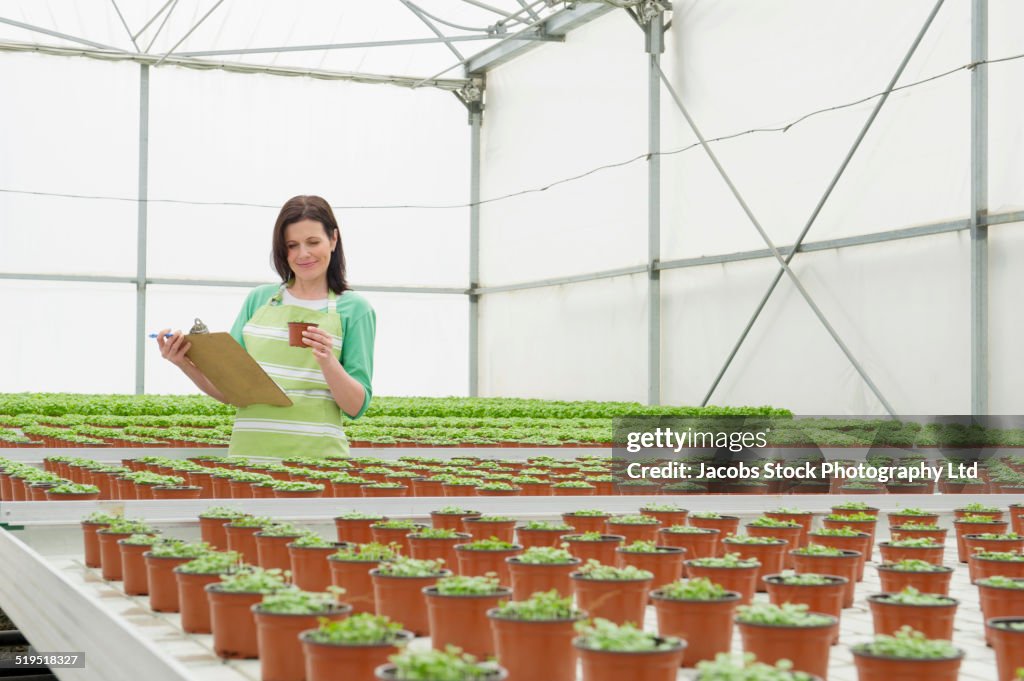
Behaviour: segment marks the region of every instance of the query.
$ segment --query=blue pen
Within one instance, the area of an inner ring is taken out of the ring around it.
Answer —
[[[148,335],[149,338],[154,339],[158,337],[158,334],[152,333]],[[163,335],[164,338],[170,338],[174,336],[174,334],[168,333]]]

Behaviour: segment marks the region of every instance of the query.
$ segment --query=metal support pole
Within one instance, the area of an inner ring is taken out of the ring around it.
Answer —
[[[988,205],[988,84],[986,64],[979,64],[973,69],[971,79],[971,209],[970,214],[971,264],[971,415],[985,415],[989,413],[988,282],[988,228],[986,224]],[[971,41],[972,61],[979,62],[988,59],[988,0],[972,0],[972,37]]]
[[[470,107],[470,122],[471,128],[470,191],[469,275],[471,292],[479,287],[480,279],[479,275],[480,183],[480,143],[482,119],[482,102],[471,102]],[[472,292],[469,296],[469,341],[468,354],[469,358],[468,393],[470,397],[478,397],[479,390],[479,294]]]
[[[661,404],[661,273],[657,266],[660,260],[660,220],[661,214],[660,195],[661,173],[660,111],[661,107],[660,56],[664,49],[664,14],[659,12],[646,25],[646,50],[649,55],[648,94],[648,262],[648,277],[647,376],[648,380],[647,401],[649,405]]]
[[[144,64],[140,66],[139,160],[138,179],[137,241],[136,304],[136,346],[135,369],[135,392],[142,395],[145,391],[146,302],[147,250],[148,188],[148,134],[149,112],[149,65]]]

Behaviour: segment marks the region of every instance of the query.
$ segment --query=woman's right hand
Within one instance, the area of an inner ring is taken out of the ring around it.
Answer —
[[[174,332],[173,336],[169,338],[165,338],[166,334],[170,333],[170,329],[163,329],[157,335],[157,340],[162,357],[172,363],[176,366],[183,369],[188,366],[193,365],[191,361],[186,355],[192,344],[184,340],[184,334],[179,330]]]

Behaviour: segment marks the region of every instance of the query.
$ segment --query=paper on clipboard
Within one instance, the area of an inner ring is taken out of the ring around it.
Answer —
[[[187,356],[225,397],[230,404],[241,407],[259,404],[278,406],[291,406],[293,402],[229,333],[197,333],[185,335],[185,340],[191,344]]]

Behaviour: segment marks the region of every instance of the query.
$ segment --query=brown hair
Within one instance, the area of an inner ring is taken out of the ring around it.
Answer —
[[[272,265],[281,278],[282,282],[287,282],[295,276],[288,263],[285,230],[291,224],[306,219],[321,223],[329,240],[334,233],[338,236],[335,248],[332,252],[327,270],[327,284],[329,289],[339,295],[349,289],[346,279],[346,264],[338,224],[330,206],[321,196],[301,195],[290,199],[283,205],[275,223],[272,248]]]

